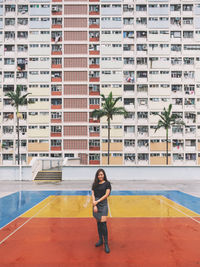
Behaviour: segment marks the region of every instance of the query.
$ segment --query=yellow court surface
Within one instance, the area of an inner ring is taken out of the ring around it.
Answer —
[[[109,216],[112,217],[154,217],[199,217],[200,215],[186,208],[163,196],[110,196],[108,201],[109,205]],[[22,215],[21,217],[32,217],[39,218],[43,217],[60,218],[85,218],[92,217],[92,201],[91,196],[52,196],[54,195],[48,197],[37,205]]]
[[[112,217],[184,217],[188,216],[195,217],[200,215],[176,203],[165,197],[161,196],[113,196],[109,198],[109,205],[111,212]]]

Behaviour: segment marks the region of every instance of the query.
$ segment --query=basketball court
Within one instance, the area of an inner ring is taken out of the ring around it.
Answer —
[[[119,190],[113,190],[109,200],[109,214],[108,223],[110,254],[106,254],[101,246],[97,248],[93,245],[98,240],[96,223],[92,216],[91,192],[87,190],[33,190],[22,190],[0,197],[0,266],[100,266],[134,266],[139,267],[176,266],[187,267],[200,266],[200,198],[177,190]]]

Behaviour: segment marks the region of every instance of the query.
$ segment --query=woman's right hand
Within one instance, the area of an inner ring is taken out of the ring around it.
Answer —
[[[98,210],[97,206],[93,206],[95,207],[93,209],[95,213],[99,211]]]

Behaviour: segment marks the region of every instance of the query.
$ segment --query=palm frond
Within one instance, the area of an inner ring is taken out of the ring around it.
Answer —
[[[166,126],[166,124],[161,120],[159,120],[157,125],[155,129],[155,133],[158,129],[162,128],[165,128]]]
[[[98,118],[98,119],[104,116],[106,116],[107,113],[103,110],[101,109],[97,110],[97,109],[93,111],[92,110],[91,116],[94,118]]]

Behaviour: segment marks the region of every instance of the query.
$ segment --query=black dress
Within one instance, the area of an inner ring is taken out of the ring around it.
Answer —
[[[99,184],[91,189],[94,190],[94,194],[96,202],[100,198],[105,195],[107,189],[110,189],[111,191],[111,185],[109,181],[105,181],[104,183],[100,184]],[[98,203],[97,206],[98,212],[94,212],[94,208],[93,211],[93,217],[98,220],[101,220],[101,217],[104,216],[108,216],[108,203],[107,199],[104,199],[104,200]]]

